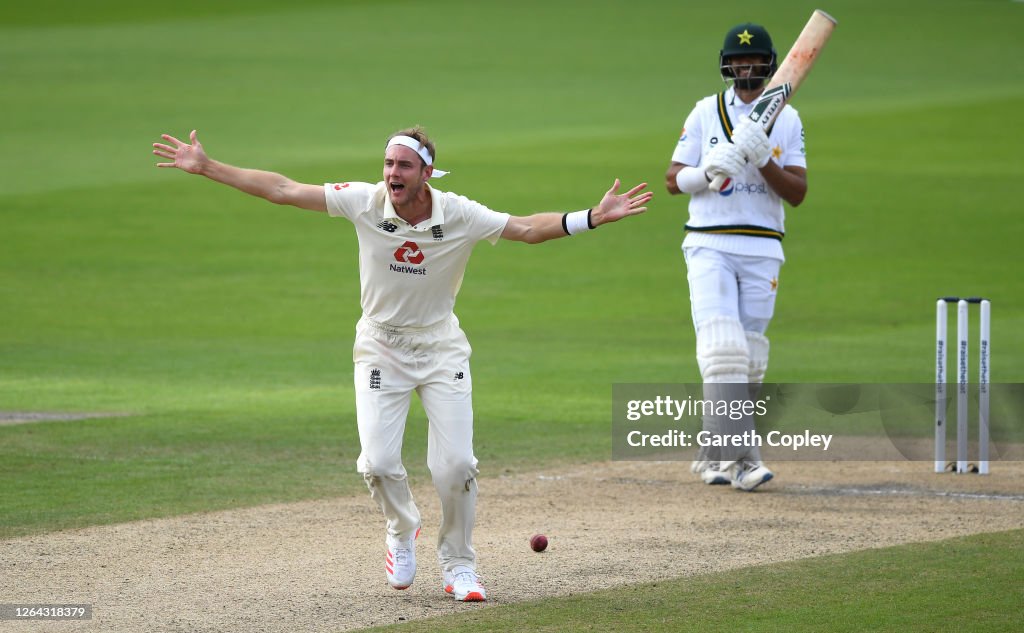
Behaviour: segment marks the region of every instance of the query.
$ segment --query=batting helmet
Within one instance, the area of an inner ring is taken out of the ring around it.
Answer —
[[[777,55],[770,36],[763,26],[751,23],[744,23],[731,28],[727,33],[720,51],[719,62],[720,70],[723,78],[734,78],[733,69],[727,63],[728,57],[743,55],[762,55],[768,59],[769,68],[764,79],[771,76],[777,70]]]

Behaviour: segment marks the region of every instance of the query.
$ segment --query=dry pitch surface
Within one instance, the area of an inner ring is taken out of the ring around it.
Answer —
[[[753,494],[700,484],[684,463],[609,462],[541,472],[481,477],[476,543],[481,571],[491,601],[485,605],[457,603],[441,591],[440,572],[433,551],[438,515],[436,496],[428,481],[413,482],[425,523],[418,547],[419,571],[415,585],[404,592],[387,587],[383,571],[383,523],[368,494],[330,500],[276,505],[84,529],[0,542],[0,601],[8,603],[91,603],[92,621],[4,622],[4,631],[207,631],[244,630],[252,632],[337,631],[666,578],[691,576],[765,563],[1024,527],[1024,462],[996,462],[991,476],[932,474],[928,462],[775,463],[777,478]],[[552,545],[542,554],[531,552],[527,539],[537,531],[547,534]]]

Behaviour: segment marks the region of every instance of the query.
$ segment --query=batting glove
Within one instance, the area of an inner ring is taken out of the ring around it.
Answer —
[[[768,162],[772,153],[766,133],[761,126],[748,119],[743,119],[737,126],[732,136],[732,141],[740,150],[747,160],[758,168],[763,168]]]
[[[718,176],[735,179],[745,168],[746,158],[736,145],[726,142],[720,142],[708,153],[703,165],[706,173],[712,179]]]

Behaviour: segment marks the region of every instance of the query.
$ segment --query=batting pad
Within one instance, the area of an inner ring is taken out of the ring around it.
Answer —
[[[697,329],[697,360],[704,383],[747,383],[750,366],[750,353],[748,349],[747,336],[740,321],[731,317],[714,317],[701,323]]]

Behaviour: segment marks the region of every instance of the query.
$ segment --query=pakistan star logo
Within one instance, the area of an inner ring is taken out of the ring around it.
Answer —
[[[739,42],[742,46],[742,44],[750,45],[753,35],[751,34],[745,29],[743,33],[738,34]]]

